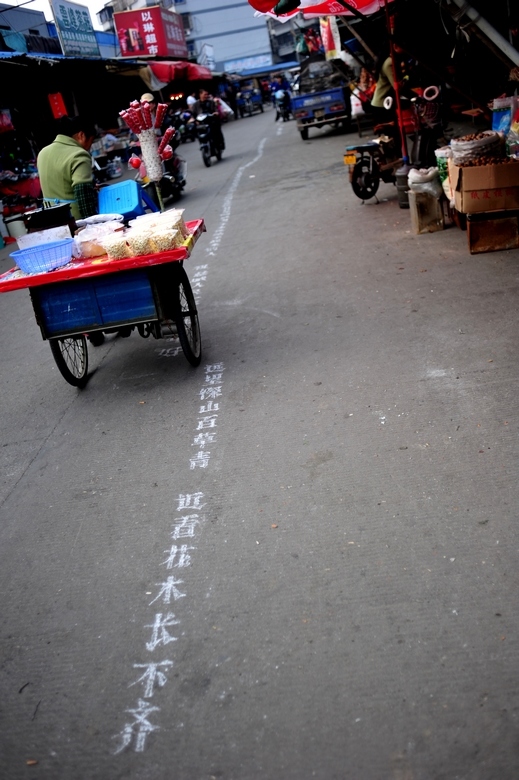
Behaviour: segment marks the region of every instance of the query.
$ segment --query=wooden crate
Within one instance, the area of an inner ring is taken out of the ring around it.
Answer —
[[[494,211],[467,215],[467,233],[469,250],[471,254],[519,248],[519,211]]]

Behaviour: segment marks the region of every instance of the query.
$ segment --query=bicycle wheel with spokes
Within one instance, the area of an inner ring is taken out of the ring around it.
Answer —
[[[174,317],[177,327],[178,335],[184,354],[191,365],[196,366],[200,364],[202,355],[200,331],[196,304],[190,283],[184,269],[180,267],[179,271],[178,280],[174,305]]]
[[[50,346],[54,359],[61,374],[66,381],[70,384],[77,387],[84,387],[87,381],[88,363],[88,354],[86,337],[82,335],[53,339],[50,340]]]

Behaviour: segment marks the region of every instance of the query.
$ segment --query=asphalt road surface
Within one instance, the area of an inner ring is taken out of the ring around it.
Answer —
[[[37,327],[26,290],[0,296],[1,413],[0,552],[0,778],[7,780],[473,780],[515,780],[518,776],[518,397],[519,251],[469,256],[465,234],[456,228],[422,236],[412,234],[409,212],[398,208],[395,187],[382,184],[379,203],[361,204],[351,192],[341,154],[349,137],[324,128],[302,143],[293,121],[276,124],[271,110],[224,126],[227,146],[223,161],[206,170],[195,143],[179,149],[188,161],[188,187],[182,202],[186,219],[205,218],[207,229],[184,266],[197,291],[203,348],[202,364],[192,369],[174,341],[112,336],[90,352],[92,375],[84,391],[64,382]],[[0,271],[12,265],[3,250]]]

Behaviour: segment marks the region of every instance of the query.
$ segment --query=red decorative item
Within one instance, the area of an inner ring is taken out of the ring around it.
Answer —
[[[248,0],[249,4],[256,10],[265,13],[272,10],[276,4],[276,0]]]
[[[163,149],[161,153],[161,157],[164,161],[172,158],[174,153],[173,149],[172,149],[171,145],[167,144],[166,144]]]
[[[165,132],[160,142],[158,149],[159,154],[161,155],[164,149],[171,139],[175,132],[175,127],[168,127]]]
[[[132,155],[129,160],[129,164],[132,168],[137,169],[139,168],[141,164],[141,160],[138,156]]]
[[[153,126],[153,121],[151,107],[148,101],[141,101],[141,109],[144,122],[146,129],[151,129]]]
[[[168,108],[168,104],[163,103],[159,103],[157,106],[154,126],[156,129],[160,128],[163,122],[166,113]]]
[[[141,111],[133,108],[130,108],[128,112],[129,116],[137,130],[134,131],[138,133],[145,129],[144,120]]]

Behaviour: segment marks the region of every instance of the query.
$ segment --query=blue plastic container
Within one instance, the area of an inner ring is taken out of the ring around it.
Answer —
[[[132,322],[143,322],[156,319],[157,313],[150,281],[145,271],[135,270],[94,278],[74,281],[35,288],[32,294],[37,298],[44,332],[48,337],[68,333],[80,333],[104,326],[111,327]]]
[[[101,188],[98,198],[98,206],[100,214],[111,214],[113,213],[122,214],[126,220],[132,219],[145,213],[142,196],[142,191],[140,186],[135,180],[128,180],[110,185]]]
[[[10,255],[15,261],[19,268],[26,274],[31,274],[44,273],[55,269],[67,264],[72,258],[73,239],[69,238],[38,245],[10,253]]]

